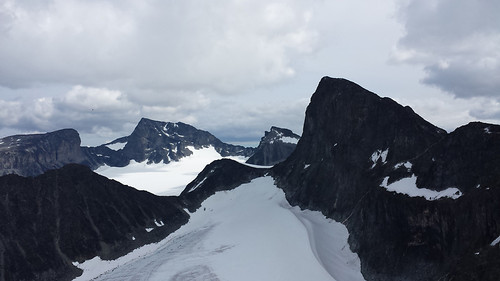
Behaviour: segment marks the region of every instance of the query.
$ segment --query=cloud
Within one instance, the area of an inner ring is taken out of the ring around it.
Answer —
[[[500,22],[497,18],[500,7],[500,2],[494,0],[480,1],[467,0],[458,2],[450,0],[434,1],[422,1],[410,0],[398,8],[400,19],[404,26],[406,33],[399,41],[393,53],[393,59],[400,62],[423,65],[426,76],[422,81],[427,84],[435,86],[460,98],[469,98],[478,96],[498,98],[500,94],[500,48]]]
[[[93,132],[98,128],[116,128],[119,130],[131,119],[136,119],[140,118],[140,106],[134,104],[128,101],[126,96],[119,91],[100,88],[84,87],[79,85],[74,87],[61,96],[49,97],[44,97],[32,99],[19,99],[16,101],[10,101],[0,100],[0,105],[2,109],[0,116],[0,126],[10,128],[16,127],[26,131],[51,131],[63,128],[74,128],[86,133]]]
[[[124,89],[152,89],[158,94],[165,90],[180,90],[195,91],[205,88],[228,94],[237,94],[239,89],[272,83],[293,77],[296,71],[291,63],[292,57],[310,54],[318,47],[318,32],[309,24],[313,11],[302,1],[280,1],[264,2],[224,0],[217,2],[190,0],[176,2],[155,0],[141,1],[118,1],[48,0],[34,5],[30,2],[6,0],[0,4],[0,77],[0,84],[11,88],[30,87],[42,84],[53,83]]]

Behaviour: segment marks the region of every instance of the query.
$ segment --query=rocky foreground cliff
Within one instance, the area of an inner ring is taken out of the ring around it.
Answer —
[[[325,215],[345,224],[349,231],[351,249],[360,255],[363,274],[367,280],[497,280],[500,275],[500,249],[494,242],[500,235],[500,126],[481,123],[470,123],[448,134],[421,118],[408,107],[404,107],[388,98],[382,98],[347,80],[325,77],[320,82],[307,109],[303,133],[296,149],[286,161],[276,166],[272,171],[278,186],[284,189],[289,201],[304,208],[322,211]]]
[[[123,185],[92,172],[88,167],[72,164],[57,170],[51,170],[37,177],[23,177],[16,175],[0,176],[0,280],[70,280],[82,273],[72,262],[82,262],[97,256],[103,259],[114,259],[144,244],[159,241],[188,221],[189,216],[177,197],[161,197]]]

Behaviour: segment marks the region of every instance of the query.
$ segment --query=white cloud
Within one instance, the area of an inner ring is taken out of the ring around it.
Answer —
[[[27,2],[7,1],[0,5],[0,35],[2,42],[0,46],[0,84],[11,87],[25,87],[43,83],[87,84],[97,87],[171,89],[196,90],[202,88],[210,88],[227,93],[235,94],[240,88],[269,83],[292,77],[296,71],[290,63],[291,56],[306,55],[313,51],[317,43],[317,32],[308,24],[313,11],[299,1],[285,1],[265,2],[225,0],[217,3],[193,0],[177,2],[165,1],[109,1],[53,0],[43,2],[34,8]]]
[[[173,1],[150,0],[138,1],[131,0],[117,1],[56,0],[26,1],[0,0],[0,118],[0,132],[50,131],[66,127],[76,128],[85,137],[101,137],[108,140],[129,134],[142,116],[167,121],[184,121],[223,138],[239,137],[258,140],[271,125],[282,126],[300,132],[308,99],[322,76],[345,77],[380,95],[400,98],[436,124],[450,128],[479,116],[483,120],[499,120],[497,96],[492,89],[498,89],[499,29],[496,19],[497,3],[463,1],[459,3],[449,0],[426,2],[408,0],[398,8],[399,23],[394,17],[396,1],[325,1],[273,0],[269,1],[223,0],[217,2],[197,0]],[[469,102],[445,94],[430,84],[460,97],[483,96],[482,101]],[[387,63],[392,50],[392,63]]]
[[[394,59],[401,62],[423,65],[426,75],[422,82],[436,86],[461,98],[468,98],[478,96],[499,98],[500,94],[500,48],[500,23],[497,19],[500,8],[500,2],[494,0],[482,1],[467,0],[458,2],[450,0],[436,1],[421,1],[411,0],[400,7],[400,19],[404,24],[406,35],[401,38],[393,55]]]
[[[0,108],[3,110],[0,110],[0,125],[3,127],[9,127],[17,124],[19,121],[23,112],[21,103],[16,101],[10,101],[0,100]]]
[[[84,113],[85,111],[94,113],[101,112],[121,110],[129,110],[133,105],[128,101],[126,96],[119,91],[115,90],[111,90],[104,88],[85,87],[80,85],[76,85],[60,100],[57,101],[59,107],[71,110],[76,110]]]

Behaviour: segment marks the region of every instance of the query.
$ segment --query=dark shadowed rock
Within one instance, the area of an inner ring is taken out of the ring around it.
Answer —
[[[72,129],[61,130],[44,134],[19,135],[11,136],[0,139],[0,175],[11,174],[16,174],[24,176],[31,176],[40,174],[50,169],[54,169],[59,168],[66,164],[73,163],[86,163],[86,158],[80,148],[80,138],[78,132]]]
[[[270,131],[266,131],[254,153],[245,163],[266,166],[274,165],[285,160],[293,151],[300,137],[300,136],[287,129],[272,126]]]
[[[144,191],[139,191],[94,173],[88,167],[77,165],[69,165],[57,170],[52,170],[33,178],[26,178],[16,175],[0,176],[0,264],[1,280],[70,280],[82,272],[71,263],[75,261],[82,262],[97,255],[104,259],[114,259],[144,244],[159,241],[188,221],[188,214],[184,212],[176,197],[159,197]],[[154,229],[149,233],[146,228]]]
[[[295,150],[289,158],[272,169],[277,185],[284,190],[289,201],[304,208],[322,211],[326,215],[345,224],[350,234],[349,242],[352,250],[360,256],[363,274],[367,280],[452,280],[456,277],[464,278],[473,277],[477,280],[497,280],[493,277],[499,265],[498,254],[499,248],[490,246],[491,242],[500,235],[500,159],[498,126],[475,123],[462,127],[449,134],[424,120],[407,107],[403,107],[390,99],[380,97],[347,80],[324,77],[321,81],[308,107],[302,136]],[[416,177],[416,187],[439,191],[454,187],[462,192],[458,199],[444,198],[432,201],[388,191],[381,186],[409,177]],[[475,252],[486,250],[485,255],[493,258],[485,263],[486,258],[474,258]],[[466,269],[458,266],[471,262]]]

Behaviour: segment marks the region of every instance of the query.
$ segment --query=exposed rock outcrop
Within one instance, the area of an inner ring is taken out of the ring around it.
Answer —
[[[16,174],[24,176],[31,176],[40,174],[50,169],[56,169],[70,163],[86,163],[87,159],[80,149],[80,138],[78,132],[72,129],[65,129],[44,134],[19,135],[11,136],[0,139],[0,175],[11,174]]]
[[[292,153],[300,137],[300,136],[288,129],[280,128],[273,126],[270,131],[266,131],[254,153],[245,163],[266,166],[271,166],[283,161]]]
[[[181,122],[175,123],[158,121],[142,118],[130,136],[121,138],[114,141],[97,147],[85,148],[85,152],[88,158],[91,159],[95,167],[105,164],[111,166],[127,166],[131,159],[140,162],[146,161],[149,163],[168,163],[172,161],[177,161],[182,158],[191,155],[192,151],[189,148],[199,149],[213,146],[216,151],[224,157],[229,156],[243,156],[248,157],[253,154],[255,149],[234,145],[224,143],[207,131],[200,130],[190,125]],[[121,144],[123,147],[116,149],[111,149],[112,145]]]

